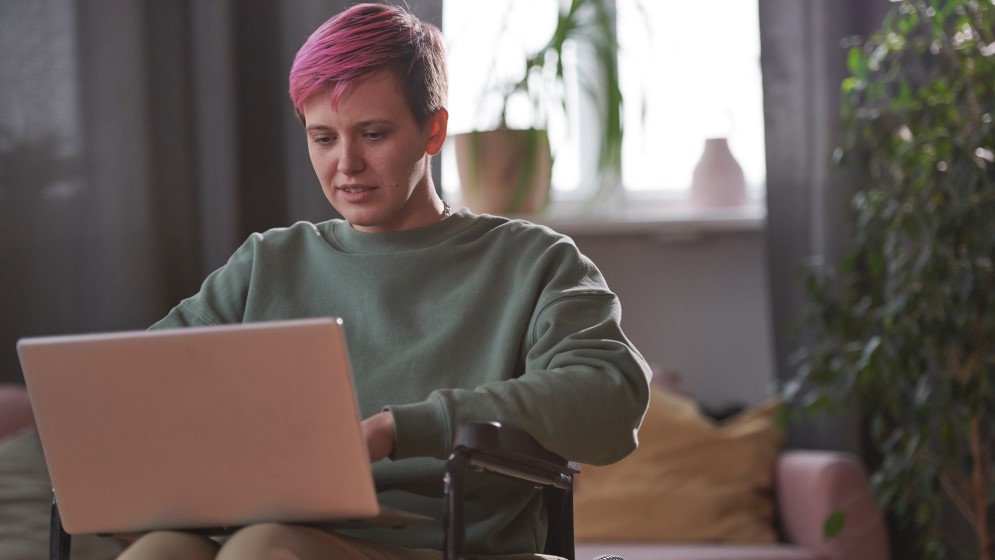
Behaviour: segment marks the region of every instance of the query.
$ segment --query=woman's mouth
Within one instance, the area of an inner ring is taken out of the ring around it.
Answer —
[[[363,202],[371,198],[375,187],[363,185],[344,185],[337,188],[347,202],[354,203],[358,203]]]

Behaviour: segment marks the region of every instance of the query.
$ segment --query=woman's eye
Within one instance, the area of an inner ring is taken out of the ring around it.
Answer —
[[[369,140],[373,140],[374,141],[382,139],[385,133],[378,131],[371,131],[364,133],[365,137]]]
[[[331,143],[332,140],[330,136],[315,136],[312,140],[315,144],[324,145]]]

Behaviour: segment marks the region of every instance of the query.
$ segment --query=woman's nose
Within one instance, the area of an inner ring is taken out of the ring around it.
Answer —
[[[354,143],[348,142],[341,142],[337,170],[342,173],[348,175],[358,173],[364,169],[364,165],[360,147]]]

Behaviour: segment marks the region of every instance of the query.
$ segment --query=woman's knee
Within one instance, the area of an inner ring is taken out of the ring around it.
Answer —
[[[214,560],[219,547],[216,543],[205,537],[188,533],[167,531],[158,531],[144,535],[128,546],[122,554],[118,556],[118,560]]]
[[[442,560],[442,551],[412,550],[330,533],[306,526],[266,523],[247,527],[234,534],[224,545],[218,555],[216,560],[386,560],[411,559]]]
[[[241,529],[226,541],[218,556],[218,560],[298,560],[299,556],[294,550],[293,527],[276,523],[261,523]]]

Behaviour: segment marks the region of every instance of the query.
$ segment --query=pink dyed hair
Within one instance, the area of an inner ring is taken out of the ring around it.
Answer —
[[[424,126],[429,116],[446,106],[448,85],[445,44],[438,28],[422,21],[404,9],[387,5],[370,3],[353,6],[325,22],[311,35],[296,54],[289,76],[289,94],[302,121],[304,103],[313,96],[330,90],[333,107],[348,87],[357,80],[384,69],[393,72],[403,91],[410,110],[419,126]]]

